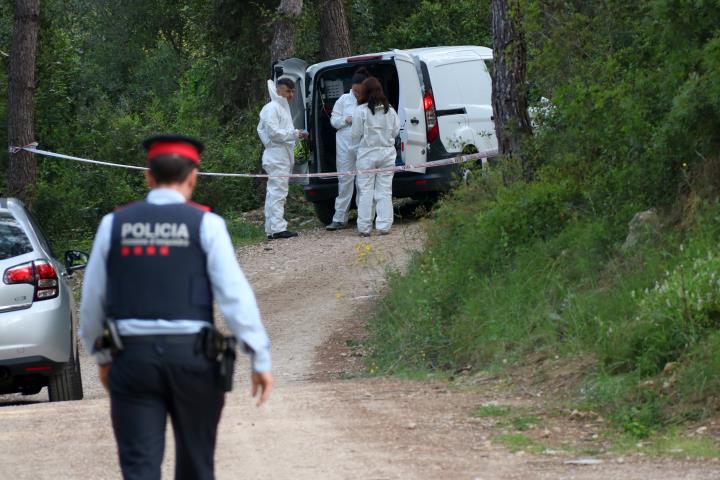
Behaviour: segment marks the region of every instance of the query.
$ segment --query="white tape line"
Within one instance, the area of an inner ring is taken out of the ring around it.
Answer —
[[[406,165],[373,169],[366,169],[348,172],[331,172],[281,175],[276,175],[241,173],[199,172],[199,175],[219,177],[254,178],[309,178],[351,176],[360,174],[411,171],[421,168],[430,168],[463,163],[480,159],[485,159],[499,155],[496,149],[481,152],[412,165]],[[84,163],[111,167],[146,171],[146,167],[113,163],[88,159],[37,149],[37,142],[34,143],[23,147],[10,147],[9,152],[14,153],[23,150],[40,155],[64,159]]]

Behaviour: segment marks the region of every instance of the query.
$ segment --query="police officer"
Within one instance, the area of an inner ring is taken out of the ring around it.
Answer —
[[[217,302],[230,328],[252,356],[252,394],[259,395],[258,406],[269,398],[272,382],[268,337],[261,322],[254,295],[236,259],[233,246],[222,218],[189,201],[195,187],[203,144],[189,137],[164,135],[149,138],[144,143],[149,163],[146,179],[151,190],[146,199],[121,208],[103,218],[97,233],[85,276],[80,314],[80,335],[86,349],[94,352],[99,364],[100,380],[110,394],[112,423],[117,443],[122,474],[125,479],[160,479],[167,415],[172,421],[176,447],[175,479],[214,479],[213,460],[217,428],[225,397],[216,374],[217,364],[198,349],[198,333],[213,324],[213,301]],[[95,340],[102,335],[104,322],[113,318],[124,348],[111,356],[107,351],[94,349]]]

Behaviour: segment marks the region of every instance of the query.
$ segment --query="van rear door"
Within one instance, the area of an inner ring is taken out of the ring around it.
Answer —
[[[273,81],[277,81],[281,77],[287,77],[293,80],[296,86],[295,91],[295,95],[290,105],[294,125],[296,129],[307,130],[306,101],[306,95],[305,74],[308,64],[303,60],[296,58],[289,58],[276,63],[273,68]]]
[[[405,164],[411,166],[426,163],[428,145],[425,115],[423,104],[423,87],[420,80],[420,74],[412,56],[405,52],[394,50],[394,60],[398,74],[399,86],[399,105],[398,112],[400,119],[401,156]],[[425,173],[425,167],[411,170],[420,173]]]
[[[307,125],[309,124],[306,97],[307,90],[305,85],[307,62],[297,58],[290,58],[276,63],[273,68],[273,80],[276,81],[281,77],[287,77],[291,79],[295,82],[295,94],[290,104],[290,108],[294,126],[299,130],[308,130]],[[300,164],[295,163],[292,174],[304,174],[308,173],[308,162]],[[308,178],[291,178],[289,182],[293,183],[308,184]]]

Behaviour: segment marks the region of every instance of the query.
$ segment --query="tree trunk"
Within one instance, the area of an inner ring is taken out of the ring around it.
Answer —
[[[9,64],[8,103],[8,137],[10,146],[24,146],[34,141],[34,106],[35,68],[37,49],[37,42],[40,23],[40,0],[16,0]],[[36,177],[36,162],[34,154],[24,151],[10,154],[7,181],[7,196],[17,197],[31,207],[35,191]]]
[[[321,27],[320,31],[321,35],[320,43],[321,51],[321,59],[326,60],[347,57],[351,54],[348,25],[343,0],[327,0],[321,4],[322,17],[321,15]]]
[[[277,18],[275,24],[275,31],[271,46],[271,64],[283,59],[291,57],[295,52],[295,20],[301,13],[303,4],[302,0],[281,0],[280,4],[277,10]]]
[[[523,31],[521,10],[519,0],[491,0],[494,63],[493,82],[493,109],[495,128],[500,154],[513,155],[521,155],[523,139],[532,134],[528,109],[526,77],[526,46]],[[531,175],[523,165],[525,175]]]

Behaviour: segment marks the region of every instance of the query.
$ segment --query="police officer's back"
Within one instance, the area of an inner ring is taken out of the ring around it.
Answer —
[[[166,416],[171,417],[176,443],[176,479],[213,479],[213,459],[217,427],[224,402],[224,393],[219,375],[219,364],[207,354],[208,334],[217,335],[213,327],[213,302],[217,302],[230,328],[252,356],[253,370],[252,376],[253,392],[260,391],[259,405],[268,398],[271,386],[269,344],[252,291],[237,262],[232,244],[223,220],[203,207],[189,202],[196,183],[202,144],[190,138],[179,136],[156,136],[144,141],[150,167],[146,175],[151,191],[146,199],[120,208],[103,218],[97,234],[84,280],[80,334],[87,350],[94,352],[99,364],[100,379],[110,394],[112,419],[123,476],[127,479],[159,479],[164,446]],[[122,349],[111,354],[96,343],[108,320],[117,331]]]

